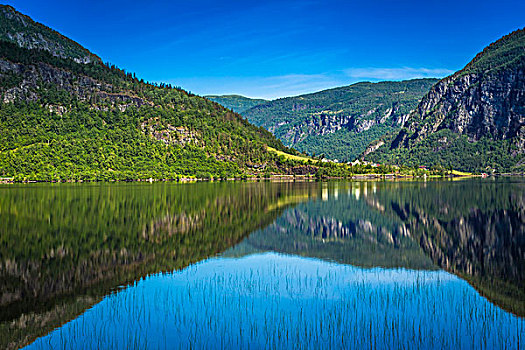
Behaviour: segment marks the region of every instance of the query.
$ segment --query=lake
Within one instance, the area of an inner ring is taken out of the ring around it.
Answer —
[[[54,349],[211,348],[326,348],[525,349],[525,180],[518,178],[473,179],[457,181],[238,182],[200,183],[109,183],[0,185],[0,348]]]

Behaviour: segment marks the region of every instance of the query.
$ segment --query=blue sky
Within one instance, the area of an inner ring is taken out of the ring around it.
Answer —
[[[147,80],[175,84],[200,95],[235,93],[251,97],[274,98],[300,94],[363,81],[398,80],[420,77],[443,77],[461,68],[487,45],[514,30],[525,26],[525,0],[473,1],[469,0],[413,1],[330,1],[303,0],[293,1],[209,1],[205,0],[165,1],[110,1],[14,0],[4,2],[73,39],[108,61]]]

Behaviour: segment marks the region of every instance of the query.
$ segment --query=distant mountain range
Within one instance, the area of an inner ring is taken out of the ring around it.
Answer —
[[[353,160],[364,151],[369,143],[381,137],[388,132],[399,129],[411,110],[415,108],[420,99],[438,79],[416,79],[407,81],[371,83],[365,82],[304,95],[279,99],[260,104],[241,113],[251,122],[264,127],[273,133],[287,146],[309,154],[324,155],[330,159]]]
[[[369,161],[390,164],[451,168],[476,172],[525,172],[525,34],[522,28],[502,38],[484,49],[463,69],[444,79],[417,79],[398,82],[360,83],[315,93],[263,102],[241,112],[250,122],[264,127],[281,140],[285,145],[309,154],[322,155],[329,158],[348,161],[358,157]],[[243,98],[255,104],[259,102]],[[218,98],[217,102],[227,104]]]
[[[225,107],[232,110],[237,113],[242,113],[251,108],[260,104],[268,102],[268,100],[262,99],[254,99],[238,95],[207,95],[203,97],[205,97],[224,106]]]
[[[364,153],[365,158],[374,161],[414,165],[418,164],[443,166],[472,171],[502,172],[507,171],[525,171],[525,28],[505,36],[487,47],[460,71],[439,81],[422,100],[399,132],[394,133],[372,144]]]
[[[97,56],[70,39],[18,12],[10,6],[0,5],[0,131],[0,177],[13,177],[17,180],[97,180],[151,178],[174,178],[182,176],[213,177],[227,177],[263,169],[275,169],[276,154],[268,151],[266,147],[289,152],[270,132],[251,124],[239,115],[211,101],[165,84],[155,85],[147,83],[132,74],[113,66],[105,65]]]

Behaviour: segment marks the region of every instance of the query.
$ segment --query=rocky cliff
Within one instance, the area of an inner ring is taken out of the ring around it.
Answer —
[[[491,148],[502,148],[513,157],[501,165],[487,158],[484,164],[465,164],[465,170],[482,170],[486,167],[492,169],[497,167],[507,170],[519,164],[525,151],[525,30],[521,29],[509,34],[486,48],[463,69],[437,83],[421,101],[413,113],[409,117],[402,130],[388,140],[382,140],[380,144],[371,145],[364,154],[371,159],[386,160],[406,150],[406,155],[399,158],[428,165],[439,162],[453,166],[461,163],[461,159],[469,148],[480,153],[492,152]],[[439,153],[438,158],[431,153]]]

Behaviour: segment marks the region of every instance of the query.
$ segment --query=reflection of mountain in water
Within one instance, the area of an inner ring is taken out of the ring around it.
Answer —
[[[258,250],[271,250],[279,252],[326,259],[349,264],[367,267],[402,267],[416,269],[434,269],[432,261],[425,255],[417,243],[410,239],[400,220],[394,221],[385,217],[382,213],[375,210],[370,210],[368,202],[355,197],[356,191],[349,187],[343,191],[337,188],[325,188],[322,194],[324,201],[315,201],[299,204],[294,208],[288,210],[270,226],[249,236],[236,250],[243,249],[247,251],[246,246],[250,246]]]
[[[286,198],[308,198],[310,187],[288,184],[225,184],[167,184],[73,185],[18,187],[0,187],[0,253],[0,348],[17,348],[80,314],[118,286],[129,283],[149,274],[179,269],[222,251],[237,243],[250,232],[273,221],[286,206],[293,202]]]
[[[232,254],[254,250],[267,250],[320,258],[361,266],[403,267],[415,269],[431,269],[436,265],[464,278],[489,299],[500,306],[521,316],[525,314],[525,181],[503,179],[496,182],[473,180],[456,182],[400,183],[390,182],[374,183],[368,182],[325,185],[320,196],[323,200],[304,203],[288,210],[270,226],[253,234],[227,254]]]
[[[457,182],[448,184],[438,183],[429,183],[427,187],[415,186],[408,186],[393,188],[378,193],[377,200],[385,206],[392,217],[403,221],[406,228],[420,244],[425,253],[439,266],[466,279],[485,296],[502,307],[519,315],[525,316],[525,183],[521,180],[503,180],[496,182],[479,181]]]

